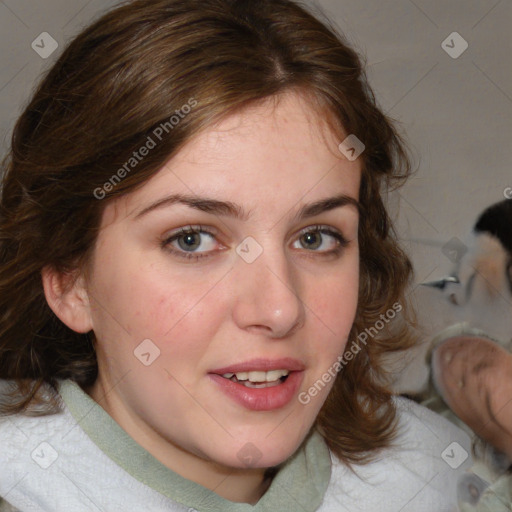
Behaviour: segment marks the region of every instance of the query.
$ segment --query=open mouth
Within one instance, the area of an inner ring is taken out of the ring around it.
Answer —
[[[219,388],[223,392],[233,400],[247,409],[255,411],[269,411],[278,409],[289,404],[297,394],[304,379],[304,368],[299,365],[295,365],[296,369],[279,367],[279,366],[266,370],[260,366],[270,366],[270,364],[260,364],[258,370],[249,370],[234,368],[225,368],[220,371],[209,374],[210,378]]]
[[[249,388],[265,388],[277,386],[285,382],[289,375],[290,371],[283,369],[277,369],[279,370],[261,371],[254,371],[230,373],[226,373],[222,374],[222,377],[232,382],[237,383]]]
[[[272,359],[255,359],[219,368],[208,373],[209,377],[219,390],[229,397],[236,403],[247,409],[255,411],[266,411],[277,410],[290,404],[298,392],[303,382],[305,373],[305,364],[296,359],[290,358]]]

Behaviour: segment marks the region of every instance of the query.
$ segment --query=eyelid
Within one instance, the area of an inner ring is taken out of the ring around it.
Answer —
[[[188,234],[198,233],[210,235],[215,240],[218,245],[223,245],[217,239],[218,230],[214,228],[202,226],[203,225],[186,225],[188,226],[183,226],[164,235],[160,241],[160,245],[163,249],[176,256],[185,259],[191,259],[198,260],[202,258],[209,257],[213,251],[206,251],[200,252],[190,251],[185,251],[174,248],[171,244],[181,236]]]
[[[210,257],[217,252],[221,252],[223,249],[195,252],[197,251],[185,251],[174,248],[171,244],[181,236],[192,233],[207,234],[214,238],[217,244],[224,246],[217,238],[219,232],[216,228],[199,225],[186,225],[164,235],[161,241],[161,247],[171,253],[185,259],[192,259],[197,260]],[[315,224],[304,227],[294,236],[294,242],[299,241],[301,236],[308,233],[316,232],[333,237],[336,241],[337,245],[334,249],[323,251],[310,250],[302,248],[303,251],[312,255],[316,253],[321,256],[325,256],[336,255],[349,244],[350,241],[346,239],[342,232],[330,225]]]
[[[311,231],[328,231],[342,235],[341,231],[331,225],[323,224],[312,224],[314,225],[309,225],[303,228],[300,229],[298,233],[299,236],[303,234],[307,233]]]
[[[318,232],[332,236],[339,242],[340,246],[345,247],[350,242],[344,235],[341,231],[334,227],[330,225],[316,224],[301,229],[298,233],[296,237],[297,239],[306,234],[310,232]],[[322,252],[321,250],[316,252]]]
[[[201,225],[194,225],[190,224],[190,225],[183,226],[172,231],[166,233],[162,238],[162,242],[167,242],[182,235],[196,233],[205,233],[212,236],[216,238],[218,234],[218,230],[212,227],[208,227]]]

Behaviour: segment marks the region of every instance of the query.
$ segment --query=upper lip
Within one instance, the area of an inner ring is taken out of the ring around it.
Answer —
[[[228,373],[233,373],[255,371],[268,371],[282,369],[293,371],[300,371],[304,370],[305,366],[301,361],[293,358],[270,359],[258,358],[238,363],[212,370],[208,373],[212,373],[222,375]]]

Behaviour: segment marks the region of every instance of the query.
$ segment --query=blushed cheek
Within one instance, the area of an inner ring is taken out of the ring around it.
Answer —
[[[206,353],[209,345],[218,334],[219,327],[225,320],[228,313],[225,308],[221,299],[213,295],[192,302],[180,300],[180,294],[170,298],[165,297],[156,301],[152,312],[147,311],[151,321],[145,323],[151,331],[157,343],[161,348],[163,353],[173,364],[178,360],[196,362],[200,360]]]
[[[148,272],[135,278],[126,294],[131,300],[140,305],[136,309],[138,319],[159,336],[164,336],[168,333],[176,331],[179,327],[180,332],[193,322],[203,322],[211,317],[211,311],[218,311],[222,302],[218,288],[212,276],[208,279],[188,278],[175,272],[166,274],[161,271],[157,272]],[[127,306],[130,311],[130,305]]]
[[[338,336],[346,337],[351,329],[354,320],[357,307],[358,293],[358,283],[357,279],[351,278],[352,279],[341,280],[341,285],[331,287],[318,292],[316,298],[312,300],[315,305],[316,313],[319,322],[323,322],[330,332]]]

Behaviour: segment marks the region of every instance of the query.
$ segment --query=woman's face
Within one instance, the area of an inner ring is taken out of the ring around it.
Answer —
[[[176,453],[231,467],[271,467],[288,458],[298,447],[312,426],[334,380],[325,377],[344,348],[355,316],[358,286],[358,195],[361,171],[359,160],[349,162],[336,148],[340,141],[329,131],[323,139],[317,116],[296,93],[286,93],[275,108],[271,101],[233,115],[198,135],[141,188],[110,203],[105,210],[86,285],[90,306],[88,314],[97,339],[99,377],[91,393],[135,440],[164,462],[176,460]]]

